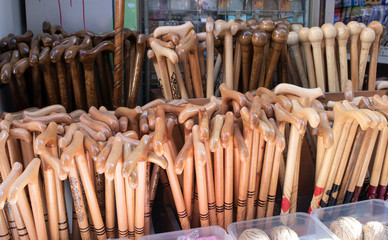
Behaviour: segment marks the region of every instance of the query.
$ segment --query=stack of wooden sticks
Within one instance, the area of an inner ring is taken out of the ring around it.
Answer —
[[[380,199],[386,199],[386,190],[388,181],[387,126],[387,106],[388,100],[385,95],[382,97],[378,95],[368,98],[363,97],[353,99],[351,92],[352,85],[350,79],[346,85],[345,99],[342,103],[343,107],[340,108],[340,103],[329,102],[327,106],[333,108],[333,116],[334,120],[333,127],[334,143],[331,148],[317,150],[316,165],[316,179],[314,195],[310,207],[310,211],[319,207],[324,207],[339,204],[353,202],[367,198],[373,199],[377,197]],[[369,187],[369,191],[362,196],[362,190],[365,183]],[[347,111],[341,110],[344,106]]]
[[[213,18],[208,18],[206,24],[206,32],[196,33],[190,21],[182,25],[157,27],[149,39],[149,44],[153,50],[148,50],[148,57],[151,58],[164,95],[168,99],[203,97],[211,97],[222,81],[231,89],[243,92],[254,90],[258,87],[265,87],[270,88],[279,83],[291,83],[308,88],[320,87],[323,91],[334,92],[343,91],[345,82],[351,77],[353,84],[354,90],[362,90],[369,52],[370,56],[368,83],[368,90],[375,90],[377,63],[381,37],[385,30],[380,22],[371,22],[368,27],[353,21],[346,25],[340,22],[334,25],[328,23],[320,27],[306,28],[299,24],[292,24],[287,20],[265,18],[259,22],[255,19],[250,19],[245,22],[238,20],[231,20],[227,22],[220,20],[213,22]],[[347,45],[350,41],[351,71],[348,75]],[[183,79],[178,62],[182,62],[184,73]],[[218,81],[218,74],[222,75]]]
[[[279,183],[282,194],[281,213],[295,212],[297,203],[300,163],[305,132],[309,131],[308,123],[318,136],[317,152],[323,154],[317,164],[316,190],[312,203],[312,209],[318,207],[325,186],[344,186],[347,191],[344,202],[348,199],[358,200],[358,190],[354,191],[355,186],[361,187],[370,166],[373,170],[371,176],[371,187],[380,184],[379,196],[384,198],[388,178],[387,170],[388,162],[386,153],[387,122],[384,108],[388,100],[380,97],[358,99],[352,97],[351,84],[347,84],[346,96],[349,101],[335,102],[333,110],[326,109],[316,98],[324,96],[320,88],[306,89],[288,84],[279,84],[273,92],[265,88],[243,94],[232,90],[224,84],[220,85],[221,99],[212,96],[208,102],[200,104],[189,103],[185,100],[156,100],[143,106],[131,109],[122,107],[110,112],[104,107],[91,107],[88,113],[79,109],[68,114],[62,105],[54,105],[40,109],[31,109],[16,113],[5,113],[0,124],[0,168],[3,181],[0,187],[0,234],[6,236],[11,233],[14,238],[28,236],[32,239],[69,239],[66,209],[73,207],[73,226],[72,237],[78,239],[126,237],[137,239],[150,231],[150,216],[158,182],[168,182],[170,187],[162,189],[167,200],[176,210],[182,229],[200,226],[219,225],[225,228],[232,222],[272,216]],[[68,177],[74,206],[66,206],[62,181]],[[342,183],[334,181],[332,174],[340,175],[341,168],[343,173]],[[376,157],[371,161],[373,149],[377,143]],[[372,187],[369,196],[374,197],[377,189]],[[377,134],[382,131],[377,142]],[[282,155],[287,147],[287,155]],[[28,185],[28,194],[24,190]]]
[[[385,35],[386,30],[380,22],[375,21],[370,23],[368,27],[365,24],[352,21],[346,25],[341,22],[335,24],[327,23],[320,27],[313,27],[309,29],[300,25],[292,25],[293,31],[289,33],[287,43],[293,51],[297,67],[304,87],[319,87],[324,91],[333,92],[344,91],[346,81],[351,78],[353,85],[353,90],[362,90],[363,88],[368,57],[370,54],[370,60],[367,87],[363,89],[375,90],[376,80],[377,62],[380,45],[380,37]],[[350,41],[350,76],[348,72],[347,45]],[[298,46],[302,44],[302,49]],[[304,66],[308,67],[306,71]]]
[[[69,111],[76,109],[87,109],[92,106],[105,106],[111,108],[113,104],[113,72],[110,57],[114,50],[115,31],[99,34],[86,30],[70,33],[65,32],[60,26],[53,26],[48,22],[43,22],[43,34],[34,35],[30,30],[19,36],[10,34],[0,40],[0,66],[1,72],[0,77],[2,84],[9,84],[10,91],[15,108],[19,110],[32,106],[39,107],[55,104],[61,104]],[[124,29],[124,79],[123,86],[125,105],[131,107],[135,107],[137,98],[146,43],[146,35]]]

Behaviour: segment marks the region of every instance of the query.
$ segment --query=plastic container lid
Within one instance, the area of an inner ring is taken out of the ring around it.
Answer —
[[[291,214],[283,215],[272,217],[246,221],[233,223],[229,225],[227,229],[232,239],[237,239],[241,235],[244,230],[252,228],[257,228],[263,230],[270,238],[271,234],[271,229],[278,226],[286,226],[290,228],[295,231],[298,235],[300,239],[307,239],[311,240],[316,239],[338,239],[333,233],[321,223],[309,215],[305,213],[295,213]]]
[[[224,229],[218,226],[211,226],[209,227],[197,228],[186,230],[170,232],[163,233],[145,236],[139,239],[142,240],[193,240],[197,238],[201,238],[214,236],[216,238],[211,238],[211,240],[228,240],[230,239],[228,235]]]
[[[388,203],[382,200],[377,199],[373,199],[352,203],[346,204],[323,208],[318,209],[311,211],[311,216],[317,219],[329,228],[330,228],[331,223],[341,217],[349,216],[353,217],[359,221],[364,224],[370,221],[376,221],[380,222],[384,224],[388,223]]]

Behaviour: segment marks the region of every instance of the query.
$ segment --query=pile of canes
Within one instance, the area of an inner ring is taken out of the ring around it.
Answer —
[[[109,108],[113,108],[113,92],[115,88],[112,63],[110,57],[115,51],[114,43],[115,31],[98,34],[88,30],[81,30],[76,32],[68,33],[59,26],[53,26],[48,22],[44,22],[42,26],[43,34],[35,34],[29,30],[22,35],[10,34],[0,40],[0,79],[3,84],[8,84],[15,110],[20,110],[29,107],[40,107],[55,104],[61,104],[69,111],[76,109],[87,109],[93,106],[105,106]],[[124,28],[123,39],[123,56],[122,67],[125,74],[121,85],[123,93],[121,106],[135,107],[140,84],[144,54],[146,46],[146,35]]]
[[[155,29],[148,39],[148,44],[151,49],[146,54],[151,59],[164,97],[168,99],[211,97],[213,95],[219,96],[218,86],[222,83],[226,83],[229,88],[244,93],[262,87],[271,88],[280,83],[290,83],[307,88],[320,88],[325,92],[335,92],[344,91],[345,83],[348,79],[352,80],[354,90],[362,90],[365,82],[368,90],[387,88],[387,83],[383,81],[376,81],[377,63],[381,38],[386,31],[380,22],[374,21],[367,25],[353,21],[346,25],[341,22],[335,24],[327,23],[319,27],[306,28],[299,24],[293,24],[285,19],[278,19],[264,18],[260,22],[253,18],[246,21],[236,20],[214,20],[210,16],[206,22],[206,31],[196,33],[191,22],[175,26],[162,26]],[[347,50],[349,45],[350,52],[350,71],[348,67]],[[368,57],[370,56],[369,70],[365,81]],[[183,77],[181,72],[183,68]]]
[[[280,212],[275,207],[276,195],[282,194],[280,214],[295,212],[297,205],[302,145],[309,131],[318,136],[317,152],[324,152],[319,168],[312,208],[317,208],[318,190],[330,185],[328,173],[338,165],[332,156],[342,148],[340,138],[358,135],[357,130],[368,143],[359,147],[355,141],[352,154],[360,156],[346,165],[354,169],[350,181],[346,181],[346,189],[350,192],[354,182],[356,186],[368,170],[371,148],[375,141],[379,143],[373,166],[371,186],[380,180],[380,193],[386,189],[387,171],[375,171],[385,168],[388,163],[385,159],[386,143],[383,147],[387,125],[383,112],[384,97],[373,97],[373,104],[367,105],[367,99],[352,98],[351,83],[346,93],[349,101],[335,102],[333,111],[324,107],[317,98],[323,96],[321,89],[307,89],[289,84],[279,84],[273,91],[263,88],[243,94],[228,88],[225,84],[220,84],[221,98],[211,97],[207,103],[201,104],[190,103],[185,100],[155,100],[141,107],[130,108],[120,107],[113,112],[104,107],[91,107],[88,112],[78,110],[68,113],[62,105],[52,105],[45,108],[3,114],[0,124],[0,170],[2,181],[0,185],[0,235],[14,238],[49,239],[89,239],[124,238],[136,239],[150,233],[150,218],[154,202],[159,179],[163,186],[163,195],[176,212],[182,230],[201,226],[218,225],[225,228],[232,222],[272,216]],[[65,184],[70,184],[73,206],[66,205],[64,189]],[[73,209],[73,232],[69,232],[67,211]],[[338,133],[347,128],[355,129],[344,136]],[[381,130],[380,139],[376,141],[377,133]],[[358,200],[356,190],[352,200]],[[364,109],[373,106],[374,110]],[[375,189],[369,196],[376,194]]]

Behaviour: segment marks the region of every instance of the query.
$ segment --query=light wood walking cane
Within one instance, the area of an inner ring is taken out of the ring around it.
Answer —
[[[233,125],[234,117],[232,112],[227,112],[225,116],[225,121],[221,131],[221,140],[222,146],[225,150],[225,196],[224,201],[225,215],[224,226],[228,226],[233,220]]]
[[[43,206],[42,206],[40,190],[38,179],[39,177],[40,161],[37,157],[30,162],[30,163],[23,172],[16,180],[9,191],[8,197],[8,201],[15,204],[22,193],[27,184],[29,189],[29,194],[31,201],[31,206],[34,218],[36,229],[37,234],[38,232],[38,239],[48,239],[47,234],[46,226],[43,213]]]
[[[102,220],[101,213],[99,209],[94,187],[92,184],[91,177],[89,174],[87,163],[86,161],[84,148],[83,144],[84,136],[82,132],[76,131],[73,137],[74,139],[72,144],[76,145],[75,146],[75,155],[77,166],[80,172],[81,180],[83,184],[88,205],[95,229],[96,233],[98,239],[106,239],[106,233],[104,224]]]
[[[224,185],[225,181],[224,176],[224,164],[223,149],[220,142],[220,138],[221,130],[223,126],[225,116],[221,115],[216,115],[214,118],[213,126],[210,140],[209,145],[210,149],[214,154],[214,169],[215,187],[216,209],[217,223],[220,227],[224,227],[224,202],[225,192]]]

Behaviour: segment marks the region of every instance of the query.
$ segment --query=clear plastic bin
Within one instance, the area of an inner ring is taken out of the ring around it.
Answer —
[[[230,238],[224,229],[218,226],[211,226],[209,227],[197,228],[186,230],[170,232],[163,233],[145,236],[139,239],[142,240],[193,240],[196,238],[215,236],[217,240],[229,240]]]
[[[380,222],[384,224],[388,223],[388,203],[382,200],[376,199],[368,200],[353,203],[345,204],[336,206],[317,209],[311,212],[311,216],[312,216],[320,221],[329,228],[332,222],[336,220],[340,217],[349,216],[353,217],[359,221],[363,224],[367,223],[369,221],[376,221]]]
[[[309,215],[305,213],[292,213],[294,214],[283,215],[272,217],[253,220],[233,223],[228,226],[227,230],[230,235],[233,239],[237,239],[241,235],[244,230],[252,228],[257,228],[262,230],[269,236],[271,236],[271,229],[275,227],[284,225],[290,228],[295,231],[298,235],[300,239],[307,239],[311,240],[316,239],[338,239],[334,234],[321,223]]]

